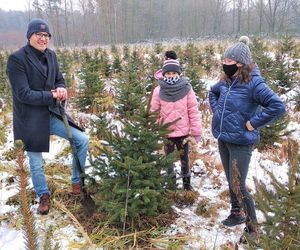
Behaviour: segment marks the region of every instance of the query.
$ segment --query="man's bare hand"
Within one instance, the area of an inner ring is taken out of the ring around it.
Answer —
[[[68,96],[67,91],[65,88],[58,87],[60,88],[57,88],[53,90],[51,90],[54,99],[57,99],[62,101],[67,100]]]

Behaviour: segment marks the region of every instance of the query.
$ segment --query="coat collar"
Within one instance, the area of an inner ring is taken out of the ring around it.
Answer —
[[[34,48],[32,48],[29,44],[25,46],[25,51],[29,60],[30,60],[40,73],[46,78],[47,78],[47,75],[46,75],[42,66],[34,50]],[[48,54],[46,49],[45,54],[47,59],[48,59],[47,54]],[[48,71],[49,73],[49,70]]]

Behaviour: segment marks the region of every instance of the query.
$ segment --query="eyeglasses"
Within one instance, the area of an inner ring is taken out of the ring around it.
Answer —
[[[47,33],[35,33],[36,36],[40,39],[44,37],[46,39],[50,39],[51,37],[52,36]]]

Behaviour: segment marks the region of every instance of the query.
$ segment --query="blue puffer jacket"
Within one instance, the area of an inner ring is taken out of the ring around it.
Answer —
[[[257,144],[259,141],[259,128],[260,128],[273,122],[285,113],[285,106],[278,96],[268,87],[260,74],[259,70],[257,67],[252,70],[252,80],[248,83],[241,83],[239,79],[237,78],[232,81],[220,81],[214,85],[212,87],[209,93],[209,100],[211,108],[213,112],[212,127],[212,132],[214,137],[223,141],[241,145]],[[246,123],[248,119],[255,130],[251,132],[247,130]]]

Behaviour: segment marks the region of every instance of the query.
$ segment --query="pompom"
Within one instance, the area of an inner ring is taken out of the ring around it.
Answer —
[[[239,42],[241,42],[247,45],[249,45],[250,41],[249,37],[247,36],[242,36],[239,38]]]
[[[176,60],[177,58],[177,56],[176,52],[171,50],[172,51],[166,51],[165,54],[165,59],[172,59]]]

